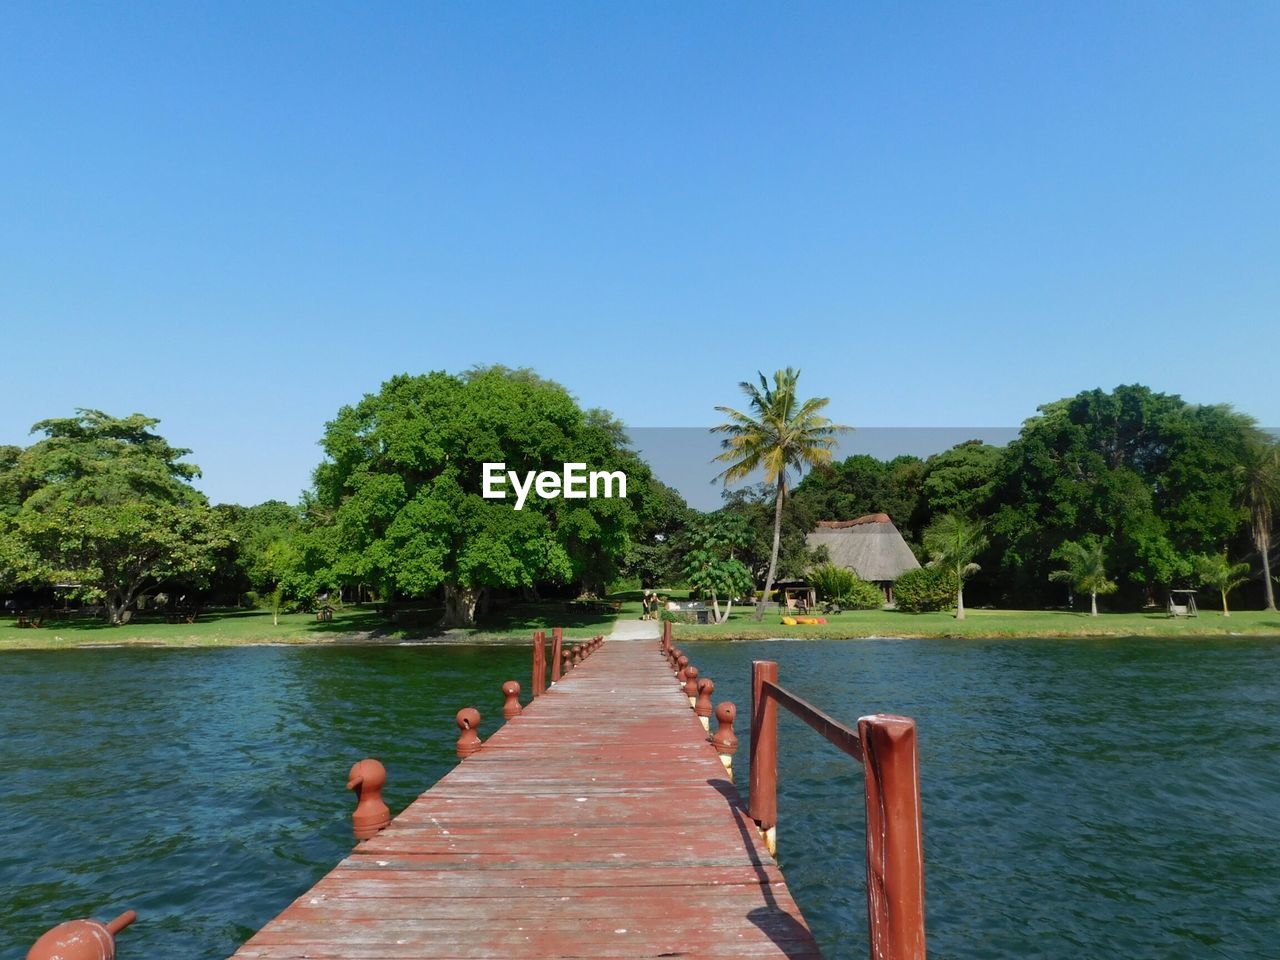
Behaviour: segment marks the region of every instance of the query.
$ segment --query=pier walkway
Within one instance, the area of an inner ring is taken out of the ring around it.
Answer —
[[[246,943],[234,956],[240,960],[303,958],[318,960],[472,960],[476,958],[817,958],[821,955],[786,884],[656,643],[656,623],[627,628],[635,640],[610,639],[488,739],[480,750],[463,761]]]

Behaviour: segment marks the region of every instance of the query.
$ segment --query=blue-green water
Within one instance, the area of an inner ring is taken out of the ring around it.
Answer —
[[[1265,640],[1145,641],[897,641],[686,644],[684,650],[746,714],[750,659],[776,659],[784,683],[843,719],[878,711],[908,713],[919,720],[926,844],[930,953],[933,958],[1280,958],[1280,643]],[[96,650],[4,654],[0,668],[0,959],[19,960],[38,933],[60,919],[137,908],[142,919],[121,937],[121,959],[220,960],[351,849],[346,771],[361,756],[379,755],[390,769],[389,802],[396,811],[452,765],[456,709],[475,702],[494,727],[504,678],[527,679],[528,650],[502,647]],[[830,958],[866,956],[861,772],[801,724],[784,717],[780,765],[780,856],[790,884]],[[745,783],[745,746],[735,774]]]

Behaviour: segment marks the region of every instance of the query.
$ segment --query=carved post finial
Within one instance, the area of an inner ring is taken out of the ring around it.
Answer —
[[[460,730],[460,735],[457,742],[456,751],[459,758],[464,759],[474,754],[481,748],[482,742],[478,734],[478,730],[482,717],[477,709],[469,707],[459,711],[456,716],[456,722]]]
[[[697,688],[698,692],[694,708],[696,714],[699,718],[705,730],[710,731],[710,718],[712,714],[712,697],[715,687],[713,681],[708,678],[702,678],[697,681]]]
[[[502,692],[504,697],[503,716],[508,720],[523,713],[519,698],[521,688],[518,682],[514,680],[509,680],[502,685]]]
[[[357,805],[352,815],[354,836],[359,840],[368,840],[390,823],[390,811],[382,797],[382,788],[386,785],[387,776],[384,764],[372,758],[359,761],[350,770],[347,789],[356,791]]]
[[[695,666],[691,665],[685,669],[686,680],[683,686],[683,691],[689,702],[689,707],[694,708],[697,698],[699,669]]]
[[[65,922],[50,930],[40,937],[27,953],[27,960],[115,960],[115,935],[137,919],[136,911],[129,910],[107,924],[91,919],[81,919]]]
[[[732,768],[733,754],[737,751],[738,741],[733,726],[736,716],[736,707],[731,701],[722,701],[715,709],[715,716],[718,722],[717,730],[710,742],[717,751],[729,777],[732,778],[733,772]]]

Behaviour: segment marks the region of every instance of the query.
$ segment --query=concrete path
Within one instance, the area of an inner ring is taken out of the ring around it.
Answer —
[[[619,619],[615,622],[613,630],[608,639],[614,641],[620,641],[643,640],[654,641],[658,640],[661,634],[661,624],[658,620]]]

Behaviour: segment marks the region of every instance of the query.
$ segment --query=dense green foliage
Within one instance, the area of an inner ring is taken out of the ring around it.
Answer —
[[[159,421],[137,414],[118,419],[96,410],[80,410],[76,417],[41,421],[32,429],[45,437],[22,451],[6,451],[0,489],[3,493],[0,559],[12,584],[36,588],[58,585],[67,593],[102,604],[111,623],[121,623],[137,597],[167,582],[201,585],[214,570],[216,551],[228,541],[222,523],[189,482],[200,474],[197,467],[182,460],[190,451],[173,447],[150,429]]]
[[[894,582],[894,599],[898,609],[907,612],[933,612],[951,609],[955,603],[959,586],[959,582],[953,570],[943,566],[927,566],[905,572]]]
[[[766,482],[726,492],[724,507],[706,519],[655,478],[628,446],[621,425],[604,411],[583,410],[563,387],[523,370],[478,368],[461,375],[399,376],[336,416],[323,433],[324,459],[300,504],[210,505],[191,483],[199,471],[140,414],[118,419],[92,409],[37,424],[29,447],[0,446],[0,588],[20,606],[45,606],[66,595],[97,605],[117,624],[147,596],[162,593],[200,603],[249,603],[307,609],[325,592],[446,608],[449,623],[467,623],[484,603],[601,594],[620,577],[651,587],[687,583],[716,604],[776,579],[809,576],[846,607],[880,604],[871,585],[827,582],[826,553],[805,543],[817,521],[888,512],[928,571],[906,574],[894,588],[900,609],[963,609],[964,601],[1026,608],[1067,602],[1058,580],[1091,597],[1115,591],[1115,610],[1162,603],[1168,588],[1200,586],[1257,606],[1271,603],[1272,530],[1280,498],[1280,448],[1248,417],[1223,406],[1197,406],[1137,385],[1086,392],[1043,406],[1005,449],[971,441],[925,459],[904,455],[885,462],[862,454],[826,464],[827,441],[838,428],[821,417],[822,400],[799,401],[792,370],[748,387],[749,410],[727,411],[725,472],[759,469]],[[481,462],[503,460],[512,471],[554,469],[567,460],[628,473],[626,500],[531,499],[523,510],[480,497]]]
[[[823,563],[813,568],[808,575],[808,581],[816,590],[821,599],[837,603],[842,609],[857,610],[879,609],[884,604],[884,596],[879,586],[860,579],[853,571],[828,563]]]
[[[690,587],[711,601],[716,622],[721,623],[729,617],[735,597],[752,594],[754,584],[751,571],[736,555],[750,542],[750,531],[745,518],[734,514],[722,512],[695,516],[690,522],[685,536],[684,575]],[[726,603],[722,612],[720,604],[722,600]]]
[[[648,513],[671,509],[666,497],[651,497],[650,470],[626,447],[620,425],[602,411],[583,411],[563,387],[522,370],[478,369],[460,377],[441,372],[418,376],[398,375],[354,406],[344,407],[327,426],[321,443],[327,457],[315,472],[315,498],[306,506],[313,526],[315,575],[334,584],[372,583],[382,596],[428,597],[442,590],[446,625],[472,624],[477,606],[491,590],[535,590],[544,585],[579,583],[587,593],[599,593],[618,576]],[[520,511],[509,501],[482,498],[482,464],[504,462],[508,471],[558,470],[566,462],[585,462],[594,470],[624,470],[628,481],[626,498],[569,499],[532,496]]]
[[[847,519],[870,512],[888,512],[922,560],[930,557],[922,542],[925,529],[941,514],[968,516],[983,521],[989,543],[973,560],[982,567],[968,585],[981,602],[1030,607],[1061,602],[1062,594],[1053,587],[1052,574],[1062,566],[1062,545],[1090,539],[1107,542],[1107,579],[1117,584],[1118,602],[1127,607],[1162,603],[1165,589],[1196,585],[1192,557],[1228,551],[1233,558],[1254,558],[1252,583],[1259,601],[1266,603],[1270,578],[1271,526],[1280,498],[1280,472],[1274,440],[1261,432],[1252,419],[1223,405],[1197,406],[1141,386],[1121,386],[1110,392],[1093,390],[1042,406],[1007,448],[970,442],[924,460],[903,457],[884,463],[859,454],[808,476],[796,487],[791,505],[810,523],[819,519]]]

